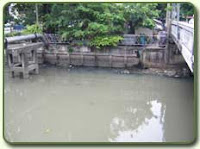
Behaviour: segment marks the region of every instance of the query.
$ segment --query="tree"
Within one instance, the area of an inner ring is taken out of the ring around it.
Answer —
[[[158,3],[158,5],[156,7],[157,10],[159,10],[159,14],[157,19],[163,22],[164,24],[166,20],[167,4],[168,3]]]
[[[51,14],[46,14],[44,23],[44,29],[47,31],[52,31],[57,32],[62,35],[62,38],[66,40],[87,40],[89,45],[98,48],[106,46],[112,46],[116,45],[122,39],[119,34],[123,33],[125,19],[123,15],[123,10],[121,6],[116,4],[104,3],[73,3],[69,4],[53,4],[51,8]],[[54,28],[54,30],[51,29]]]
[[[4,24],[5,24],[13,20],[13,18],[9,13],[9,7],[8,9],[9,5],[6,5],[4,9]]]
[[[160,11],[155,8],[159,5],[158,4],[130,3],[73,3],[67,4],[53,4],[51,7],[50,13],[45,15],[44,20],[44,29],[48,32],[57,32],[62,35],[65,40],[88,40],[90,45],[94,46],[99,47],[103,46],[116,45],[119,40],[121,39],[119,35],[123,33],[126,28],[125,24],[127,24],[131,27],[129,33],[135,33],[135,29],[140,26],[148,27],[152,28],[154,25],[153,19],[159,16]]]
[[[107,46],[116,46],[118,42],[123,38],[120,36],[124,33],[128,25],[130,28],[128,33],[135,33],[135,29],[140,26],[147,27],[151,28],[154,27],[154,23],[153,19],[159,17],[161,11],[157,9],[160,5],[153,3],[90,3],[65,3],[61,4],[57,3],[58,4],[38,4],[38,18],[39,22],[43,24],[43,31],[49,33],[57,33],[62,36],[63,40],[70,41],[81,41],[85,43],[90,46],[94,47],[99,48]],[[22,16],[25,25],[31,25],[36,23],[35,10],[35,4],[19,3],[15,7],[18,13]],[[32,32],[39,28],[37,26],[28,27]]]
[[[17,18],[15,18],[9,14],[9,7],[14,3],[9,3],[5,8],[4,12],[5,18],[5,22],[8,22],[8,20],[16,22],[16,23],[20,23],[26,25],[31,25],[36,23],[36,9],[35,4],[27,3],[17,3],[12,7],[12,11],[15,12],[17,12]],[[42,15],[39,16],[39,21],[41,21],[44,14],[43,9],[44,11],[43,6],[45,5],[41,4],[37,4],[38,6],[38,13]]]
[[[125,3],[123,4],[124,6],[125,14],[125,18],[127,22],[127,23],[130,27],[129,33],[130,33],[134,34],[137,27],[142,26],[151,28],[155,25],[153,19],[159,17],[160,10],[159,10],[155,8],[159,5],[155,3]]]
[[[180,12],[182,18],[186,18],[188,16],[193,16],[194,14],[194,6],[190,3],[181,3]]]

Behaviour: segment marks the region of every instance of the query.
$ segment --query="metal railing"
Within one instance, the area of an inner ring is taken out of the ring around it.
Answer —
[[[118,45],[125,46],[159,46],[163,47],[166,46],[167,40],[167,36],[165,32],[164,34],[152,35],[143,35],[129,34],[125,34],[123,35],[124,39],[118,43],[120,44]],[[45,32],[44,37],[49,44],[66,44],[70,42],[61,41],[63,40],[58,36],[60,35],[54,34],[46,34]]]
[[[44,33],[43,35],[47,42],[50,43],[62,43],[61,37],[57,34],[55,34],[49,33],[51,34],[47,33]]]
[[[166,46],[167,42],[167,36],[166,32],[162,32],[164,33],[161,33],[157,35],[143,35],[129,34],[125,34],[123,35],[124,39],[119,43],[119,45],[130,46]]]

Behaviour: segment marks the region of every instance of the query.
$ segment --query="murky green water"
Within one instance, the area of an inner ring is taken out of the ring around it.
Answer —
[[[8,141],[19,142],[33,142],[53,141],[56,142],[83,142],[107,142],[111,141],[134,142],[161,142],[159,141],[176,142],[190,141],[194,139],[193,128],[193,79],[177,79],[147,75],[132,74],[128,75],[117,74],[115,70],[111,70],[88,68],[77,68],[70,71],[63,69],[49,67],[51,68],[40,68],[40,75],[31,75],[31,78],[27,80],[20,79],[17,77],[13,79],[8,76],[7,71],[5,78],[5,96],[4,100],[5,108],[4,115],[5,113],[5,136]]]

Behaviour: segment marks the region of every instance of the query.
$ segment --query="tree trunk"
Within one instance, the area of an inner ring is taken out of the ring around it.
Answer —
[[[38,4],[35,4],[36,17],[36,24],[39,25],[39,19],[38,8]]]

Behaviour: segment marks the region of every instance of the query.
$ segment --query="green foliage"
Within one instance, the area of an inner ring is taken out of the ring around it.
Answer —
[[[125,17],[127,21],[127,22],[130,26],[130,33],[134,33],[135,29],[136,28],[141,26],[146,27],[153,28],[155,24],[153,20],[154,19],[158,17],[159,17],[160,10],[159,10],[155,8],[159,5],[156,3],[126,3],[122,4],[124,5],[125,12]]]
[[[21,32],[12,32],[4,35],[7,37],[10,37],[24,35],[38,33],[42,33],[43,32],[41,27],[39,25],[35,24],[36,25],[27,25],[25,30],[24,30]]]
[[[194,14],[194,6],[190,3],[183,3],[182,5],[181,3],[180,12],[181,16],[182,14],[182,17],[191,16]]]
[[[156,7],[157,10],[159,10],[159,17],[158,15],[157,19],[162,21],[166,20],[166,14],[167,10],[171,10],[172,8],[171,7],[167,7],[167,3],[158,3],[158,5]]]
[[[79,45],[87,45],[98,48],[102,48],[108,46],[116,46],[121,39],[120,35],[124,34],[127,28],[129,33],[133,33],[137,27],[144,27],[153,28],[155,24],[154,23],[153,19],[165,16],[166,9],[166,4],[150,3],[67,3],[59,4],[61,3],[47,4],[49,3],[41,4],[43,3],[38,4],[39,18],[39,22],[43,25],[43,29],[37,25],[30,25],[31,24],[35,24],[36,20],[35,15],[35,4],[27,3],[19,3],[13,7],[19,12],[20,19],[24,21],[24,24],[29,25],[23,33],[23,34],[34,33],[40,33],[43,31],[49,33],[58,33],[62,37],[64,41],[68,41],[74,44]],[[7,20],[10,18],[7,12],[5,15]],[[6,11],[8,8],[6,6]]]
[[[48,31],[55,27],[54,31],[59,33],[64,40],[72,41],[77,40],[83,41],[84,40],[89,40],[88,45],[95,47],[99,47],[116,45],[119,39],[113,37],[118,34],[122,34],[124,29],[125,17],[124,19],[123,10],[121,5],[105,3],[75,3],[71,4],[62,4],[64,5],[57,4],[53,4],[51,8],[51,13],[45,15],[44,20],[44,29]],[[98,43],[97,41],[104,41],[105,45],[102,42]],[[110,40],[106,42],[106,37]]]
[[[8,37],[19,36],[23,34],[20,32],[13,32],[5,34],[5,37]]]
[[[9,15],[9,6],[11,6],[11,3],[10,3],[6,5],[4,11],[5,18],[4,22],[14,21],[17,25],[19,23],[25,25],[31,25],[36,23],[36,16],[35,11],[36,13],[35,6],[37,4],[31,3],[15,3],[15,6],[12,7],[11,11],[18,16],[16,17],[18,18],[14,18],[14,17]],[[44,15],[48,12],[50,5],[38,3],[37,6],[38,4],[39,21],[40,23],[42,20]]]
[[[42,33],[42,28],[37,24],[33,24],[35,25],[27,25],[26,28],[22,33],[25,34],[29,34],[38,33]]]
[[[5,24],[12,20],[13,19],[11,15],[9,15],[9,7],[8,9],[9,5],[8,3],[4,8],[4,15],[3,13],[4,17],[3,15],[4,19],[4,24]]]
[[[91,40],[90,45],[91,46],[93,46],[97,48],[98,49],[103,48],[101,47],[112,46],[117,46],[118,42],[123,39],[121,36],[98,36]]]
[[[75,50],[70,46],[68,48],[68,52],[71,53]]]

